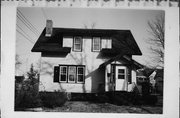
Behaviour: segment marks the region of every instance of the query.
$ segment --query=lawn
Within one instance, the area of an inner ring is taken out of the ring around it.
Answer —
[[[48,112],[83,112],[100,113],[134,113],[151,114],[161,114],[162,112],[162,107],[156,106],[157,107],[153,106],[123,106],[125,105],[119,106],[108,103],[95,103],[84,101],[68,101],[61,107],[49,108],[45,108],[37,109],[41,111]],[[29,111],[38,111],[34,109],[33,109],[26,109]]]

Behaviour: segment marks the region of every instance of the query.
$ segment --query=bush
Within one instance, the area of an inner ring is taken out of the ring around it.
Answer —
[[[42,101],[42,105],[45,107],[53,108],[54,107],[59,107],[63,105],[64,105],[67,100],[67,94],[64,92],[60,92],[57,91],[53,92],[44,92],[40,93],[40,97]]]
[[[108,97],[105,93],[100,93],[102,94],[98,94],[96,100],[97,98],[97,102],[102,103],[104,103],[109,102],[109,98]]]
[[[153,95],[147,95],[149,96],[144,96],[143,99],[145,103],[146,104],[151,105],[155,105],[158,101],[158,100],[157,96]]]
[[[20,81],[15,81],[15,110],[20,109],[30,108],[39,107],[41,106],[41,101],[39,97],[38,92],[39,79],[38,72],[33,69],[33,65],[32,64],[29,72],[27,72],[28,79],[27,77],[26,80],[23,76],[23,79]]]
[[[17,109],[24,108],[22,109],[27,108],[31,108],[40,107],[41,105],[41,101],[38,95],[33,95],[32,91],[28,91],[22,90],[20,91],[15,93],[15,108]]]

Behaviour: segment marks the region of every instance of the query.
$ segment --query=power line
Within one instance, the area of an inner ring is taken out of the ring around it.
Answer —
[[[34,30],[35,30],[35,34],[37,32],[40,32],[33,26],[35,25],[31,25],[33,24],[22,14],[23,13],[18,10],[17,14],[26,22],[29,26],[30,27]]]
[[[33,29],[32,31],[32,28],[28,25],[27,24],[22,17],[18,14],[17,17],[20,19],[18,20],[22,20],[21,21],[25,26],[26,24],[26,27],[30,30],[37,36],[39,35],[37,34],[36,33]]]
[[[31,41],[33,40],[31,40],[27,37],[21,32],[19,30],[15,30],[20,34],[26,39],[33,44],[35,43]]]
[[[29,40],[30,38],[32,42],[33,40],[31,38],[20,26],[16,25],[27,37],[28,35]]]
[[[31,26],[36,32],[40,33],[39,32],[31,22],[25,17],[21,11],[17,9],[18,11],[25,20],[25,22],[26,20],[30,27]]]

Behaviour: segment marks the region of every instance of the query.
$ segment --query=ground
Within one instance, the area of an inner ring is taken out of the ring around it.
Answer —
[[[107,103],[95,103],[84,101],[67,101],[62,107],[50,108],[43,108],[35,110],[31,110],[33,111],[37,111],[38,110],[48,112],[84,112],[101,113],[134,113],[151,114],[161,114],[162,112],[162,107],[156,106],[157,107],[147,106],[123,106],[125,105],[119,106]],[[30,110],[29,108],[28,111]]]

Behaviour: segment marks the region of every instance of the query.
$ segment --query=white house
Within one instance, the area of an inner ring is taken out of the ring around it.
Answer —
[[[131,83],[136,84],[136,70],[142,67],[141,65],[132,59],[132,55],[142,55],[142,54],[130,30],[101,29],[86,29],[64,28],[54,28],[51,20],[47,20],[47,24],[45,29],[42,32],[40,36],[32,49],[32,52],[41,52],[41,65],[40,80],[39,91],[47,91],[52,92],[56,90],[69,92],[80,93],[91,93],[113,91],[131,91],[132,87],[129,87],[133,84]]]

